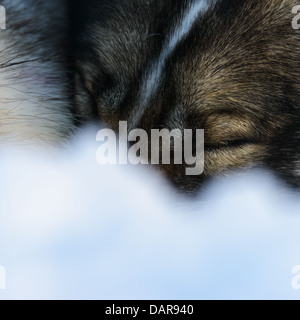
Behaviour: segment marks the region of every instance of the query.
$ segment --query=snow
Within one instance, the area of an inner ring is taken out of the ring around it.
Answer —
[[[211,181],[194,201],[179,197],[158,174],[147,166],[142,168],[133,166],[100,166],[96,160],[96,135],[91,131],[76,138],[65,150],[39,153],[16,150],[3,147],[0,151],[0,299],[300,299],[300,279],[299,275],[300,255],[300,195],[276,181],[271,173],[260,171],[245,172]]]

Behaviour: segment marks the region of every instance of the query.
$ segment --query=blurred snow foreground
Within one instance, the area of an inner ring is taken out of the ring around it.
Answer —
[[[300,262],[300,195],[277,183],[270,173],[251,172],[217,180],[208,184],[196,200],[188,201],[177,196],[155,172],[147,167],[143,168],[126,166],[99,166],[96,161],[96,144],[92,138],[83,135],[66,150],[43,155],[23,153],[4,148],[0,150],[0,174],[1,178],[0,211],[0,299],[300,299],[300,279],[297,266]]]

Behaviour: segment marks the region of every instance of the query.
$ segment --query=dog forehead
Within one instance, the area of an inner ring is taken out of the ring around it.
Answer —
[[[182,16],[186,9],[194,3],[203,2],[203,0],[174,1],[168,0],[161,1],[155,0],[146,1],[126,0],[119,1],[102,1],[94,7],[90,9],[94,18],[90,18],[90,22],[85,26],[84,30],[85,37],[81,40],[86,43],[88,48],[93,48],[91,54],[107,68],[109,68],[108,72],[120,74],[125,72],[130,74],[131,70],[137,72],[143,67],[150,64],[152,60],[159,58],[160,53],[164,45],[172,33],[177,32],[176,26],[181,21]]]
[[[141,62],[147,51],[147,43],[146,39],[147,33],[147,25],[140,25],[140,29],[129,24],[120,25],[120,29],[107,27],[103,25],[99,24],[90,31],[90,41],[92,42],[93,52],[96,58],[107,71],[107,72],[111,74],[118,73],[116,74],[128,73],[131,69],[135,69]]]

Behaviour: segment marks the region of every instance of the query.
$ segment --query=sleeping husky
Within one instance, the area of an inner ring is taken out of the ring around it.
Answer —
[[[266,165],[274,169],[280,176],[293,185],[300,186],[300,31],[292,27],[292,22],[295,18],[295,6],[299,1],[287,0],[133,0],[78,0],[72,1],[73,33],[73,48],[77,63],[77,112],[87,120],[98,118],[117,131],[119,120],[127,121],[130,129],[141,128],[149,132],[153,128],[182,129],[205,129],[205,171],[201,176],[186,176],[183,165],[160,165],[162,169],[180,189],[194,191],[208,178],[217,174],[225,174],[237,168],[245,168]]]
[[[0,2],[1,25],[0,36],[0,142],[14,144],[58,145],[64,142],[74,130],[74,123],[71,102],[71,83],[67,68],[66,40],[67,40],[66,9],[61,0],[44,1],[40,0],[5,0]]]
[[[294,27],[297,1],[288,0],[73,0],[68,2],[72,35],[72,47],[69,43],[67,9],[63,0],[5,0],[0,3],[6,10],[6,29],[0,29],[0,142],[29,143],[59,145],[67,140],[74,131],[76,120],[85,121],[101,120],[116,130],[121,119],[127,121],[130,129],[141,128],[148,132],[152,129],[205,129],[205,165],[204,174],[197,176],[185,176],[185,165],[160,165],[162,170],[179,189],[190,191],[197,190],[206,179],[217,174],[225,174],[237,168],[246,168],[263,165],[274,169],[278,174],[292,185],[300,186],[300,112],[300,30]],[[73,80],[69,67],[76,69]],[[74,94],[76,107],[72,108]]]

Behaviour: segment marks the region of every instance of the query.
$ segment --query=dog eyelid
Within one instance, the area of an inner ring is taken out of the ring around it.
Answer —
[[[206,144],[206,148],[209,149],[216,149],[235,148],[239,148],[250,145],[254,144],[258,144],[260,142],[256,139],[252,138],[245,138],[241,139],[237,139],[227,140],[223,140],[217,143],[211,143]]]

